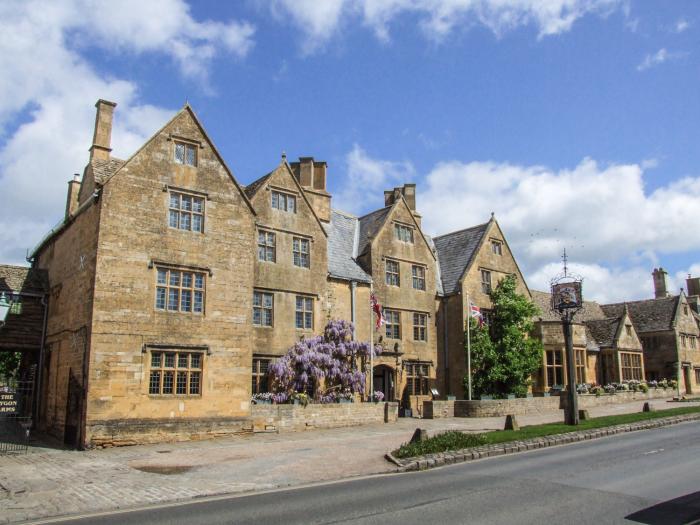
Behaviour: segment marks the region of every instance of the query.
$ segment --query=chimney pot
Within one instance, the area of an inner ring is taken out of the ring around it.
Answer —
[[[116,103],[99,98],[95,105],[96,109],[96,115],[93,139],[93,143],[90,149],[90,159],[109,160],[111,150],[111,138],[113,114]]]
[[[662,298],[668,296],[666,281],[666,277],[667,273],[661,266],[657,269],[655,268],[652,274],[654,283],[655,298]]]

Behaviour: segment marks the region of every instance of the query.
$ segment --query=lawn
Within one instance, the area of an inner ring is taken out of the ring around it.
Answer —
[[[523,427],[517,431],[496,431],[480,434],[465,434],[458,431],[449,431],[413,444],[407,443],[391,453],[398,458],[405,458],[428,454],[492,444],[523,440],[584,430],[588,430],[673,416],[695,413],[700,413],[700,407],[682,407],[652,412],[644,412],[624,414],[594,418],[580,422],[579,426],[572,426],[561,423],[553,423]]]

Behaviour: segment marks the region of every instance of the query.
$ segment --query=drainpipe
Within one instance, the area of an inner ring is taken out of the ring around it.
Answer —
[[[47,297],[45,294],[41,299],[41,303],[44,309],[43,313],[43,317],[41,341],[38,364],[38,372],[36,376],[35,390],[34,395],[35,396],[32,409],[33,428],[36,428],[39,416],[40,402],[40,398],[43,391],[43,372],[45,348],[45,340],[47,328],[48,310],[48,304]]]
[[[355,340],[356,338],[355,332],[356,330],[355,326],[356,324],[356,288],[357,284],[355,280],[350,282],[351,290],[351,321],[353,325],[352,335],[352,339]]]
[[[451,395],[450,384],[450,380],[448,355],[448,335],[447,312],[447,297],[442,297],[443,309],[443,354],[445,377],[445,392],[446,396]]]

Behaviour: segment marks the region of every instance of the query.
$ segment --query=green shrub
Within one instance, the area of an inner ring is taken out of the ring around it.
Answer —
[[[484,445],[487,439],[481,434],[467,434],[457,431],[448,431],[419,442],[403,444],[400,448],[392,452],[395,457],[400,458],[414,457],[415,456],[442,452],[450,450],[456,450]]]

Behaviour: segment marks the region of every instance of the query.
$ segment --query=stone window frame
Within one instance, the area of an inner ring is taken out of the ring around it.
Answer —
[[[154,306],[157,311],[172,313],[182,313],[194,315],[205,315],[206,289],[207,282],[206,272],[195,269],[156,264],[156,271],[155,302]],[[175,297],[177,293],[177,304],[175,308],[171,307],[171,300]],[[179,275],[177,280],[173,279],[175,274]],[[189,296],[189,301],[184,301],[186,296]],[[189,276],[186,281],[185,276]]]
[[[621,381],[630,380],[643,380],[642,369],[642,354],[634,352],[619,352]]]
[[[632,336],[632,325],[630,324],[625,324],[626,335],[628,336]]]
[[[258,251],[258,261],[265,262],[276,263],[276,233],[268,230],[260,229],[258,231],[258,239],[257,243]]]
[[[149,396],[161,398],[176,397],[202,397],[202,391],[204,368],[204,351],[200,350],[168,349],[159,347],[150,350],[149,359],[148,392]]]
[[[492,292],[492,272],[489,270],[481,268],[480,270],[481,280],[481,291],[488,295]]]
[[[182,138],[173,139],[173,161],[177,164],[197,168],[199,159],[198,150],[201,146],[201,145],[193,141],[183,140]]]
[[[269,391],[269,383],[268,372],[269,366],[272,362],[272,359],[268,357],[256,356],[254,354],[252,361],[252,394],[264,393]]]
[[[413,289],[421,291],[426,291],[426,267],[421,265],[417,265],[413,264],[412,267],[412,281]]]
[[[254,290],[253,303],[253,318],[252,316],[253,325],[259,327],[270,328],[274,327],[274,293],[258,290]],[[259,321],[256,323],[256,315],[259,311],[258,317]],[[265,313],[269,319],[269,323],[267,321]],[[265,299],[270,299],[268,304]]]
[[[503,242],[497,239],[492,239],[490,240],[492,253],[499,256],[503,256],[502,255]]]
[[[297,196],[293,194],[275,189],[271,190],[271,208],[288,213],[297,213]]]
[[[696,384],[700,385],[700,367],[696,367],[695,369],[694,367],[695,379]]]
[[[544,352],[545,366],[545,377],[546,385],[550,388],[556,385],[564,387],[564,352],[560,349],[549,349]],[[550,355],[552,358],[550,361]]]
[[[402,242],[413,244],[415,236],[414,235],[414,228],[408,225],[396,222],[394,224],[394,233],[396,239]]]
[[[294,236],[292,240],[292,261],[294,266],[299,268],[310,269],[310,252],[311,244],[310,239],[302,237]]]
[[[206,195],[177,188],[167,187],[168,195],[168,227],[180,231],[188,231],[199,234],[204,234],[205,223],[206,199]],[[173,196],[178,196],[178,207],[173,207]],[[189,208],[183,206],[184,198],[190,199],[190,204]],[[188,223],[186,228],[182,227],[182,219],[187,217]],[[195,219],[199,219],[199,229],[194,229]],[[200,209],[196,211],[195,206],[195,202],[200,202]],[[173,226],[173,218],[176,217],[177,224]]]
[[[295,295],[295,328],[299,330],[313,330],[314,326],[314,301],[313,297],[302,295]]]
[[[685,334],[680,334],[681,346],[685,348],[686,346],[687,348],[687,338]]]
[[[406,374],[406,388],[409,396],[412,395],[428,395],[430,392],[429,386],[431,363],[420,361],[404,361],[404,367]]]
[[[576,380],[577,384],[581,384],[586,383],[587,370],[586,363],[586,349],[575,349],[574,353],[575,355],[575,364]]]
[[[401,311],[389,309],[384,309],[383,313],[385,321],[385,337],[388,339],[401,340]]]
[[[388,286],[393,286],[400,287],[400,265],[399,261],[387,258],[385,261],[385,281]]]
[[[427,328],[428,324],[427,322],[428,314],[420,312],[413,312],[413,340],[416,342],[427,342]]]

